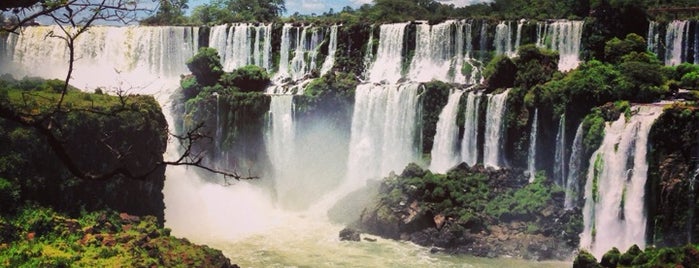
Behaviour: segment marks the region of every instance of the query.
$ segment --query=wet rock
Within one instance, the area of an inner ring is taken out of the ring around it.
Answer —
[[[446,217],[442,214],[438,214],[433,217],[433,218],[435,225],[437,229],[441,229],[444,225],[446,222]]]
[[[136,223],[140,221],[140,217],[127,214],[128,213],[120,213],[119,216],[121,220],[122,224],[131,224]]]
[[[361,241],[360,235],[359,231],[356,230],[351,228],[345,228],[340,231],[339,236],[341,241]]]

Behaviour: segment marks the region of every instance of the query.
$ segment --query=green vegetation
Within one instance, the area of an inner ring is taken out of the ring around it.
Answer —
[[[28,118],[39,118],[50,113],[55,118],[53,130],[66,149],[65,153],[74,161],[79,168],[88,172],[99,173],[108,172],[121,164],[135,174],[151,174],[140,180],[128,180],[124,177],[118,176],[100,181],[88,181],[76,178],[61,161],[61,156],[50,145],[45,137],[34,128],[16,123],[10,120],[0,120],[0,179],[0,199],[17,201],[9,204],[21,204],[27,201],[32,201],[75,216],[81,209],[94,210],[110,208],[138,215],[154,215],[162,223],[164,206],[161,192],[155,189],[162,189],[164,180],[164,167],[157,166],[163,161],[162,155],[165,150],[167,138],[167,126],[159,105],[152,96],[119,96],[85,93],[71,88],[64,97],[61,111],[56,111],[56,104],[61,97],[60,90],[63,81],[31,78],[16,80],[5,77],[0,82],[0,106],[11,109]],[[114,150],[130,153],[127,155],[115,155]],[[3,211],[13,210],[13,206],[2,206]]]
[[[699,260],[699,245],[687,245],[678,247],[664,248],[647,248],[645,251],[640,249],[637,245],[633,245],[625,253],[621,254],[617,248],[614,248],[605,254],[599,264],[594,257],[585,251],[581,251],[576,258],[574,263],[574,267],[586,268],[589,267],[695,267]]]
[[[452,88],[452,86],[446,83],[438,81],[432,81],[424,84],[424,92],[421,98],[422,107],[421,118],[422,141],[421,148],[422,152],[426,153],[430,153],[432,149],[434,137],[436,133],[436,126],[438,122],[440,113],[447,102]]]
[[[15,215],[0,215],[0,265],[7,267],[107,267],[178,266],[219,267],[231,267],[230,261],[224,257],[220,251],[204,246],[194,245],[185,240],[172,237],[169,229],[158,227],[156,218],[150,216],[140,217],[108,211],[84,212],[78,219],[71,219],[49,208],[30,205],[22,207]]]

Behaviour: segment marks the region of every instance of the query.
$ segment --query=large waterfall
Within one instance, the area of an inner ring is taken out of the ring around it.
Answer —
[[[565,209],[571,209],[575,207],[578,199],[579,189],[578,183],[578,179],[580,175],[580,168],[582,163],[582,159],[583,147],[583,124],[581,123],[578,127],[574,138],[570,156],[569,161],[569,165],[566,183],[565,184],[565,201],[564,205]]]
[[[536,175],[536,162],[537,144],[538,120],[538,109],[535,109],[533,120],[531,126],[528,154],[528,171],[530,176],[529,181],[530,183],[534,182]]]
[[[403,45],[403,41],[405,30],[407,23],[399,23],[395,24],[381,25],[380,30],[380,40],[375,61],[372,65],[369,72],[369,80],[373,82],[380,82],[384,81],[390,83],[395,83],[402,78]]]
[[[645,213],[644,200],[645,187],[648,167],[646,156],[648,136],[653,123],[660,115],[663,107],[653,106],[634,106],[631,119],[622,114],[618,120],[607,124],[604,130],[605,136],[600,148],[592,154],[585,187],[585,203],[583,211],[584,223],[584,230],[581,236],[581,247],[590,250],[596,257],[601,258],[606,251],[613,247],[625,249],[635,244],[642,248],[645,247],[646,217]]]
[[[154,90],[160,82],[174,79],[175,86],[181,73],[187,73],[185,62],[194,55],[198,46],[198,28],[186,27],[93,27],[76,40],[76,57],[72,85],[90,90],[100,86],[113,90],[117,88],[126,92],[135,93],[136,88],[145,86]],[[6,57],[12,61],[12,65],[0,66],[0,71],[14,74],[18,77],[26,75],[50,78],[65,79],[69,54],[64,40],[48,36],[53,33],[61,36],[62,30],[56,26],[26,27],[21,35],[8,34]]]
[[[583,26],[583,21],[574,21],[560,20],[547,24],[541,23],[537,29],[537,44],[541,47],[545,47],[549,49],[558,51],[560,56],[558,68],[562,71],[567,71],[576,68],[580,62],[579,58]]]
[[[484,147],[484,159],[483,161],[485,166],[494,167],[502,167],[504,164],[502,153],[503,149],[503,116],[506,110],[506,100],[509,91],[505,91],[504,93],[488,96],[488,103],[486,117],[486,123]]]
[[[212,27],[209,38],[209,46],[216,49],[219,53],[225,71],[230,71],[248,65],[256,65],[266,69],[269,73],[271,71],[272,33],[272,24],[263,25],[243,24],[236,24],[234,25],[221,25]]]
[[[675,20],[665,24],[653,21],[649,22],[649,28],[647,38],[647,46],[649,51],[656,53],[661,60],[667,65],[673,66],[685,62],[690,63],[699,64],[699,21],[681,20]]]
[[[479,109],[481,99],[481,95],[475,92],[469,92],[467,95],[464,122],[464,132],[461,145],[461,154],[462,160],[470,166],[476,165],[478,158],[478,141]]]
[[[450,95],[447,103],[440,114],[436,129],[436,134],[434,139],[434,143],[431,154],[432,160],[431,158],[430,170],[440,173],[444,173],[449,169],[456,165],[461,161],[460,152],[458,144],[458,139],[459,129],[456,121],[459,109],[459,103],[462,97],[463,91],[457,90]]]

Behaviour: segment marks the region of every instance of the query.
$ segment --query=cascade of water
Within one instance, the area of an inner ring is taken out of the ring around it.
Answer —
[[[472,57],[473,50],[472,37],[472,23],[465,21],[456,22],[455,48],[456,52],[453,69],[454,75],[454,82],[464,84],[475,84],[481,82],[479,77],[480,73],[480,69],[475,65],[475,61]]]
[[[99,85],[105,85],[129,87],[145,86],[158,79],[175,77],[179,79],[179,75],[187,72],[185,62],[192,57],[198,48],[198,28],[186,27],[92,27],[76,40],[76,56],[72,84],[88,90]],[[7,39],[7,45],[12,47],[12,70],[7,70],[20,77],[26,75],[61,79],[65,78],[69,53],[63,40],[58,38],[45,38],[50,31],[58,35],[63,32],[56,26],[41,26],[24,28],[21,35]],[[0,66],[3,70],[11,66]]]
[[[485,58],[487,51],[491,50],[487,47],[488,33],[488,25],[486,21],[482,21],[480,32],[479,53],[480,55],[479,59],[481,62],[485,62]]]
[[[558,51],[560,56],[559,65],[559,70],[566,71],[576,68],[580,62],[579,57],[583,26],[583,21],[576,21],[558,20],[560,21],[555,21],[546,26],[538,25],[537,30],[538,38],[536,42],[539,46]],[[550,42],[547,42],[547,38],[550,38]]]
[[[535,109],[533,120],[531,127],[529,144],[528,155],[528,171],[530,175],[529,181],[530,183],[534,182],[536,174],[536,155],[538,124],[538,109]]]
[[[475,92],[469,92],[467,95],[465,115],[464,126],[464,132],[461,145],[461,156],[463,161],[470,166],[477,164],[478,150],[478,128],[479,108],[481,99],[481,95]]]
[[[566,143],[565,136],[566,138],[565,125],[565,114],[563,114],[559,120],[559,124],[556,136],[554,169],[553,168],[554,177],[554,181],[560,186],[565,187],[566,183],[566,176],[565,149]]]
[[[537,22],[536,39],[536,46],[539,47],[546,47],[546,41],[548,30],[548,24],[545,22]]]
[[[463,91],[457,90],[451,93],[445,106],[440,113],[436,128],[436,133],[431,153],[432,160],[431,158],[430,170],[439,173],[444,173],[451,168],[460,162],[458,143],[458,137],[459,129],[456,120],[458,115],[459,105]]]
[[[650,21],[649,26],[647,38],[647,49],[652,52],[658,54],[658,45],[659,33],[658,29],[659,25],[658,23],[654,21]]]
[[[291,39],[293,38],[291,33],[292,27],[291,23],[287,23],[282,26],[282,34],[281,38],[280,51],[279,67],[274,79],[276,81],[282,81],[290,76],[289,73],[289,58],[292,47],[293,49]]]
[[[618,120],[605,126],[605,137],[598,150],[594,152],[590,160],[587,182],[585,186],[585,205],[583,210],[584,230],[581,236],[581,247],[590,250],[596,257],[601,258],[605,251],[612,247],[627,248],[635,244],[642,248],[645,247],[646,218],[644,210],[644,196],[648,165],[646,158],[648,136],[652,125],[655,120],[662,112],[662,107],[654,106],[635,106],[631,108],[636,112],[629,120],[622,114]]]
[[[352,187],[364,186],[365,180],[387,175],[390,171],[400,172],[409,163],[417,160],[417,153],[414,147],[416,134],[418,102],[418,84],[388,85],[362,84],[356,88],[354,110],[352,120],[348,165],[348,180]]]
[[[583,128],[582,122],[578,127],[574,138],[570,157],[569,162],[569,172],[567,178],[565,189],[566,189],[565,194],[564,208],[569,210],[575,207],[577,202],[579,190],[578,181],[580,174],[580,165],[582,164]]]
[[[496,27],[495,37],[494,41],[494,45],[496,50],[496,55],[502,55],[513,56],[512,41],[511,43],[512,34],[510,24],[510,22],[501,21]]]
[[[321,45],[324,38],[322,28],[306,26],[295,27],[288,23],[283,25],[280,51],[279,70],[274,76],[273,81],[273,85],[267,88],[266,92],[269,94],[303,94],[305,86],[311,81],[309,78],[314,71],[319,71],[317,64],[318,56]],[[326,58],[329,64],[334,63],[334,52],[332,60]]]
[[[503,93],[495,95],[488,95],[488,103],[486,117],[485,142],[484,145],[484,165],[491,167],[500,167],[504,165],[501,154],[503,150],[502,145],[503,133],[503,119],[506,109],[506,101],[509,90]]]
[[[395,83],[402,78],[403,46],[404,35],[405,29],[408,23],[398,23],[394,24],[385,24],[380,26],[380,38],[375,63],[373,64],[369,73],[369,80],[373,82],[380,82],[384,81],[390,83]]]
[[[463,48],[463,40],[455,40],[454,35],[453,26],[458,23],[452,20],[431,26],[426,23],[417,25],[416,42],[416,50],[410,66],[409,77],[412,81],[427,82],[435,79],[443,81],[452,81],[453,78],[450,72],[456,59],[461,57],[461,51],[457,51],[457,44]]]
[[[338,27],[337,25],[333,25],[332,27],[331,25],[330,39],[328,47],[328,54],[322,66],[321,71],[321,76],[325,74],[330,71],[333,67],[335,63],[335,56],[337,49],[337,43]]]
[[[518,49],[521,43],[521,38],[522,30],[523,26],[526,21],[525,19],[520,19],[522,20],[518,21],[516,33],[516,38],[515,43],[513,56],[515,56]]]
[[[284,200],[287,193],[293,190],[293,181],[281,178],[283,173],[293,168],[294,150],[295,142],[293,95],[272,95],[271,98],[269,116],[269,123],[265,141],[268,154],[272,162],[275,176],[275,187],[277,196],[280,200]]]
[[[686,37],[685,33],[688,31],[688,27],[687,21],[681,21],[675,20],[669,24],[666,31],[665,40],[666,47],[665,54],[665,64],[673,66],[679,64],[683,62],[683,49],[685,42]]]
[[[256,25],[245,23],[240,24],[212,26],[209,38],[209,46],[216,49],[219,53],[222,65],[225,71],[231,71],[247,65],[257,65],[270,71],[271,35],[271,24],[265,25]]]
[[[371,68],[372,62],[374,58],[373,50],[374,44],[374,26],[373,24],[370,28],[368,41],[366,46],[366,50],[364,56],[363,62],[364,70],[362,76],[365,79],[369,79],[370,77],[369,73]]]

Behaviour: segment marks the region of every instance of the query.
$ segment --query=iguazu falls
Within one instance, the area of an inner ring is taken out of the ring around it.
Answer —
[[[692,0],[647,1],[460,0],[214,0],[66,0],[13,0],[0,2],[0,267],[699,267],[699,161],[699,4]]]

